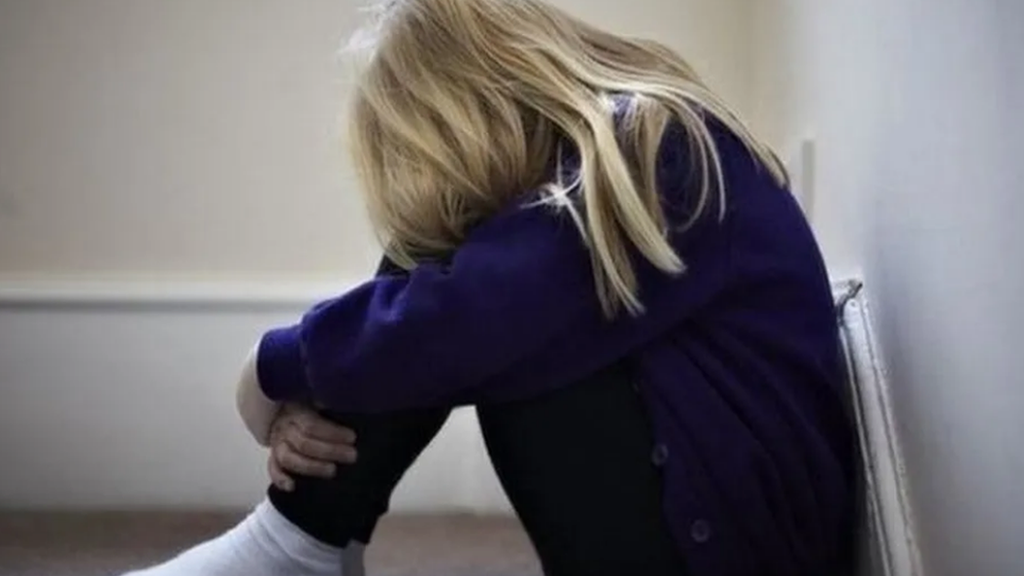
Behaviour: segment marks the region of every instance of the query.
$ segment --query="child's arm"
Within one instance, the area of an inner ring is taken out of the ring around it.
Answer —
[[[263,392],[256,372],[258,347],[251,351],[244,364],[238,381],[236,385],[236,408],[245,426],[255,440],[262,446],[269,447],[271,427],[281,411],[281,404],[267,397]],[[385,257],[381,262],[375,276],[405,274],[404,270]],[[295,385],[304,386],[303,382]]]
[[[606,365],[682,320],[721,289],[728,262],[724,231],[701,235],[699,246],[685,233],[690,249],[680,250],[690,272],[675,278],[638,263],[645,315],[605,321],[595,291],[589,255],[570,219],[543,206],[506,211],[478,228],[455,255],[450,266],[424,264],[407,275],[379,277],[338,298],[316,306],[296,325],[269,332],[261,342],[257,366],[262,390],[275,401],[309,396],[333,410],[385,411],[454,403],[466,398],[515,396],[517,383],[500,378],[508,370],[523,364],[537,366],[537,371],[523,370],[523,386],[557,386]],[[496,381],[509,390],[481,390]]]

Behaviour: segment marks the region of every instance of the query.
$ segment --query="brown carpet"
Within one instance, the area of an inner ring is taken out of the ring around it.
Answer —
[[[35,513],[0,513],[0,576],[110,576],[167,558],[174,552],[218,533],[238,520],[241,515],[220,513],[113,513],[91,514]],[[451,516],[391,517],[383,520],[367,555],[369,576],[538,576],[540,572],[534,553],[518,522],[512,517]]]

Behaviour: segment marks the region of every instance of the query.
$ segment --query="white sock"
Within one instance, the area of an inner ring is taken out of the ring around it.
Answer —
[[[200,544],[157,566],[123,575],[128,576],[363,576],[362,561],[363,546],[354,542],[344,550],[321,542],[308,535],[278,512],[268,501],[264,500],[240,523],[220,536]]]

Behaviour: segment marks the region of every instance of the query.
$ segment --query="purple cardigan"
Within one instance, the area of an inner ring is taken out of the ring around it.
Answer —
[[[652,417],[656,441],[651,464],[663,468],[666,518],[693,574],[700,576],[827,574],[848,557],[852,536],[854,488],[854,447],[852,429],[844,408],[843,372],[829,281],[816,242],[798,206],[727,129],[711,124],[722,159],[728,201],[723,221],[715,204],[692,227],[669,238],[688,267],[682,275],[663,274],[641,259],[636,260],[645,314],[605,320],[596,294],[587,250],[570,218],[549,208],[520,202],[478,226],[448,263],[424,263],[406,276],[381,275],[337,298],[315,306],[296,325],[267,332],[260,345],[257,370],[263,391],[273,400],[312,400],[337,410],[379,412],[411,408],[499,402],[532,396],[580,380],[615,361],[628,360]],[[690,207],[691,174],[686,137],[675,127],[667,133],[659,154],[659,183],[670,222],[684,222]]]

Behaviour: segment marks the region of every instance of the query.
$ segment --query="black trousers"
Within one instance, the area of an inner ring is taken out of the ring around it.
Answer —
[[[680,576],[687,571],[663,519],[660,474],[651,461],[652,433],[642,402],[631,386],[629,372],[623,368],[612,368],[571,386],[528,401],[477,407],[484,439],[498,477],[533,543],[547,576],[591,576],[641,574],[648,576]],[[269,498],[283,515],[321,541],[344,547],[350,540],[369,542],[378,519],[387,511],[390,496],[398,481],[447,420],[448,409],[377,415],[333,414],[328,417],[357,431],[359,458],[355,464],[341,467],[333,479],[296,478],[295,490],[289,493],[270,487]]]

